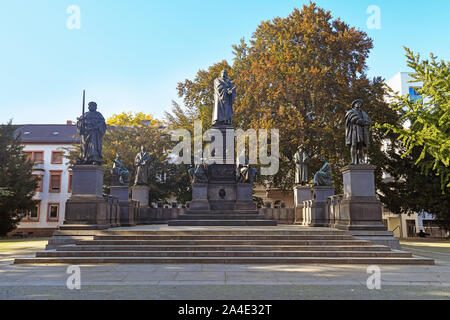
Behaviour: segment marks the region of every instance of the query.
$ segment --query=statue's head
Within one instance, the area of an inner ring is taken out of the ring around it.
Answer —
[[[89,111],[96,111],[97,109],[97,104],[94,102],[90,102],[88,105]]]
[[[116,154],[116,159],[119,159],[117,160],[121,159],[121,154],[119,153]]]
[[[141,152],[145,153],[146,151],[145,145],[144,147],[142,144],[141,148]]]
[[[222,78],[227,78],[228,76],[228,74],[226,70],[222,70],[221,75]]]
[[[352,102],[352,108],[359,109],[363,106],[363,101],[360,99],[356,99],[356,100]]]

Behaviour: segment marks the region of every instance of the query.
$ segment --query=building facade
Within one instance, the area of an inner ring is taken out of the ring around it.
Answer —
[[[23,152],[34,162],[33,171],[33,175],[39,177],[39,184],[34,199],[38,202],[34,210],[26,212],[21,212],[23,217],[15,233],[19,233],[29,236],[49,236],[63,223],[65,214],[65,204],[71,193],[71,171],[67,157],[69,151],[78,140],[75,126],[70,121],[65,125],[22,125],[16,130],[16,134],[21,136],[22,143],[24,146]]]

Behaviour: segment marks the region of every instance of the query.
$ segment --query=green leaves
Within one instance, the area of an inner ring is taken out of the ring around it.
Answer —
[[[32,170],[33,164],[27,160],[22,151],[24,149],[19,136],[15,137],[14,134],[16,127],[9,123],[5,125],[0,125],[0,235],[5,235],[9,232],[15,229],[20,220],[18,213],[21,210],[28,210],[33,208],[35,204],[32,198],[37,187],[37,179],[32,176]]]
[[[441,178],[442,193],[446,193],[446,188],[450,187],[450,62],[438,61],[436,56],[430,53],[430,59],[420,60],[420,54],[415,54],[409,49],[405,47],[407,63],[414,71],[411,75],[413,82],[423,85],[417,91],[421,98],[413,102],[408,95],[399,96],[390,91],[394,98],[393,108],[400,114],[402,120],[399,125],[382,124],[378,126],[392,131],[398,135],[398,139],[402,142],[406,149],[403,156],[409,154],[413,148],[418,147],[421,151],[415,162],[425,174],[432,171]],[[404,124],[410,123],[409,127]]]

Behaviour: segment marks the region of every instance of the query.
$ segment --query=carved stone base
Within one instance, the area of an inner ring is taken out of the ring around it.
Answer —
[[[374,175],[375,166],[371,165],[359,164],[361,165],[350,165],[342,169],[344,185],[344,195],[340,205],[340,212],[338,220],[335,222],[335,226],[340,229],[353,230],[387,230],[382,221],[382,205],[376,196],[375,190]]]
[[[192,200],[189,205],[189,209],[194,210],[210,210],[210,205],[208,201],[208,184],[206,183],[194,183],[192,186]]]
[[[137,185],[139,186],[133,186],[131,187],[132,191],[132,200],[140,201],[139,202],[141,207],[145,208],[149,207],[149,186],[143,186]]]
[[[294,197],[295,215],[295,219],[294,224],[300,225],[303,224],[303,213],[304,201],[311,200],[312,196],[312,191],[310,186],[301,186],[299,185],[294,187]]]
[[[255,203],[253,200],[253,191],[252,184],[248,183],[238,183],[237,185],[235,210],[256,210],[257,208]]]
[[[312,189],[312,200],[308,202],[309,206],[309,211],[307,219],[305,219],[306,223],[303,224],[312,227],[329,227],[329,217],[327,213],[327,201],[328,197],[334,195],[334,188],[330,186],[314,186]]]

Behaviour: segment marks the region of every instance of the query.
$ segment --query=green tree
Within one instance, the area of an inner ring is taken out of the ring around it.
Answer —
[[[401,155],[407,151],[401,141],[395,141],[394,139],[387,150],[388,158],[384,166],[384,170],[390,176],[379,186],[380,194],[380,199],[390,211],[396,214],[410,214],[426,212],[430,213],[441,227],[450,231],[450,198],[448,193],[442,193],[441,186],[441,179],[432,172],[424,173],[418,172],[416,164],[416,159],[420,156],[422,151],[420,147],[415,147],[403,156]],[[426,154],[425,161],[432,161],[431,156]]]
[[[4,236],[15,229],[20,221],[21,217],[20,212],[31,210],[36,204],[32,199],[34,192],[38,186],[36,178],[32,176],[32,171],[33,163],[28,160],[22,151],[23,147],[20,136],[15,137],[15,128],[10,122],[5,125],[0,125],[0,235]]]
[[[396,124],[380,122],[380,127],[387,128],[397,134],[399,139],[405,147],[404,157],[411,153],[413,149],[420,149],[420,153],[415,159],[415,164],[421,168],[422,172],[426,175],[431,171],[440,177],[443,194],[450,185],[450,67],[450,62],[440,61],[431,53],[430,59],[421,60],[419,54],[415,55],[411,50],[405,47],[407,63],[414,71],[411,75],[414,83],[421,83],[422,87],[417,89],[420,99],[411,99],[409,95],[401,96],[391,91],[394,108],[399,114],[402,120]]]
[[[149,177],[150,177],[150,201],[158,201],[165,200],[171,196],[174,196],[181,202],[189,200],[190,194],[188,189],[189,181],[186,168],[172,164],[169,160],[168,156],[174,143],[170,139],[167,129],[167,125],[149,115],[142,113],[136,113],[136,114],[123,112],[107,119],[108,129],[104,137],[103,144],[103,157],[105,170],[105,184],[110,186],[111,180],[111,173],[112,163],[117,153],[121,154],[123,163],[130,172],[130,185],[134,182],[135,173],[134,160],[142,145],[146,147],[151,156],[151,161]]]

